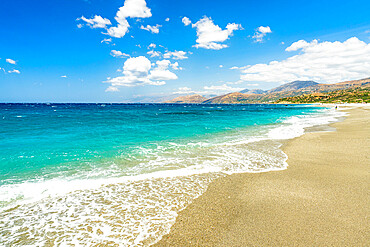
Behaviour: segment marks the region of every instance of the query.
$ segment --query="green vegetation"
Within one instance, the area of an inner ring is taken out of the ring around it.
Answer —
[[[283,98],[276,101],[276,103],[370,103],[370,87],[355,87],[357,88],[346,89],[323,93],[319,93],[305,94],[299,96]]]

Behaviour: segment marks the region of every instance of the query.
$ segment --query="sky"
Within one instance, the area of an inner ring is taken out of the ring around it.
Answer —
[[[352,1],[305,1],[191,0],[49,0],[1,0],[0,8],[0,102],[147,102],[185,94],[218,95],[248,89],[268,89],[296,80],[313,80],[320,83],[333,83],[370,77],[370,0]]]

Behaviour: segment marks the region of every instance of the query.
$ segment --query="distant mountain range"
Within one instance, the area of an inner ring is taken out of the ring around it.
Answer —
[[[324,94],[336,91],[345,90],[350,90],[347,92],[352,92],[351,97],[353,98],[357,89],[361,89],[362,95],[367,95],[366,93],[370,88],[370,77],[365,79],[348,81],[332,84],[322,84],[312,81],[293,81],[267,91],[259,89],[250,90],[246,89],[239,92],[230,93],[223,95],[214,97],[207,99],[202,96],[196,94],[178,97],[170,101],[166,101],[166,103],[186,103],[219,104],[264,103],[275,103],[282,99],[286,99],[285,102],[289,102],[289,98],[305,95],[316,94]]]
[[[202,96],[197,94],[192,94],[194,95],[180,96],[176,98],[171,100],[165,101],[165,103],[179,103],[177,104],[186,103],[193,103],[198,104],[202,103],[208,99]]]

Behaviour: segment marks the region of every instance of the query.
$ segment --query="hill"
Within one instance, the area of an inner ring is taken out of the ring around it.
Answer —
[[[233,92],[235,93],[231,93],[224,95],[218,96],[207,100],[202,103],[205,104],[243,104],[252,103],[252,101],[253,99],[258,97],[258,95],[254,94],[245,94],[238,92]]]
[[[243,90],[239,92],[245,94],[263,94],[267,92],[267,91],[260,89],[254,89],[252,90],[246,89]]]
[[[283,92],[299,90],[300,89],[315,86],[319,84],[319,83],[312,81],[292,81],[294,82],[287,83],[275,88],[268,91],[267,93],[272,93]]]
[[[266,91],[259,89],[250,90],[246,89],[239,92],[230,93],[208,99],[199,95],[191,95],[178,97],[172,100],[166,101],[166,103],[193,103],[216,104],[238,104],[261,103],[292,102],[300,103],[327,102],[334,102],[335,100],[345,102],[367,102],[368,90],[370,83],[370,78],[348,81],[331,84],[320,84],[313,81],[296,81],[282,85],[273,89]]]
[[[353,87],[346,89],[333,91],[324,93],[320,93],[304,94],[299,96],[284,98],[277,100],[276,103],[370,103],[370,83],[368,83],[357,87]]]
[[[203,102],[208,99],[200,95],[196,94],[193,95],[181,96],[168,101],[165,101],[165,103],[170,103],[183,104],[185,103],[198,104]]]

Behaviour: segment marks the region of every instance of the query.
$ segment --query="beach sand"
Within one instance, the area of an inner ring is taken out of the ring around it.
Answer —
[[[370,208],[370,168],[370,110],[368,106],[346,109],[350,114],[344,121],[333,124],[337,132],[319,132],[309,133],[289,141],[282,148],[288,156],[288,162],[289,166],[287,170],[254,174],[236,174],[218,179],[210,185],[207,191],[184,210],[180,212],[169,234],[164,236],[155,246],[370,246],[370,224],[369,220]]]

